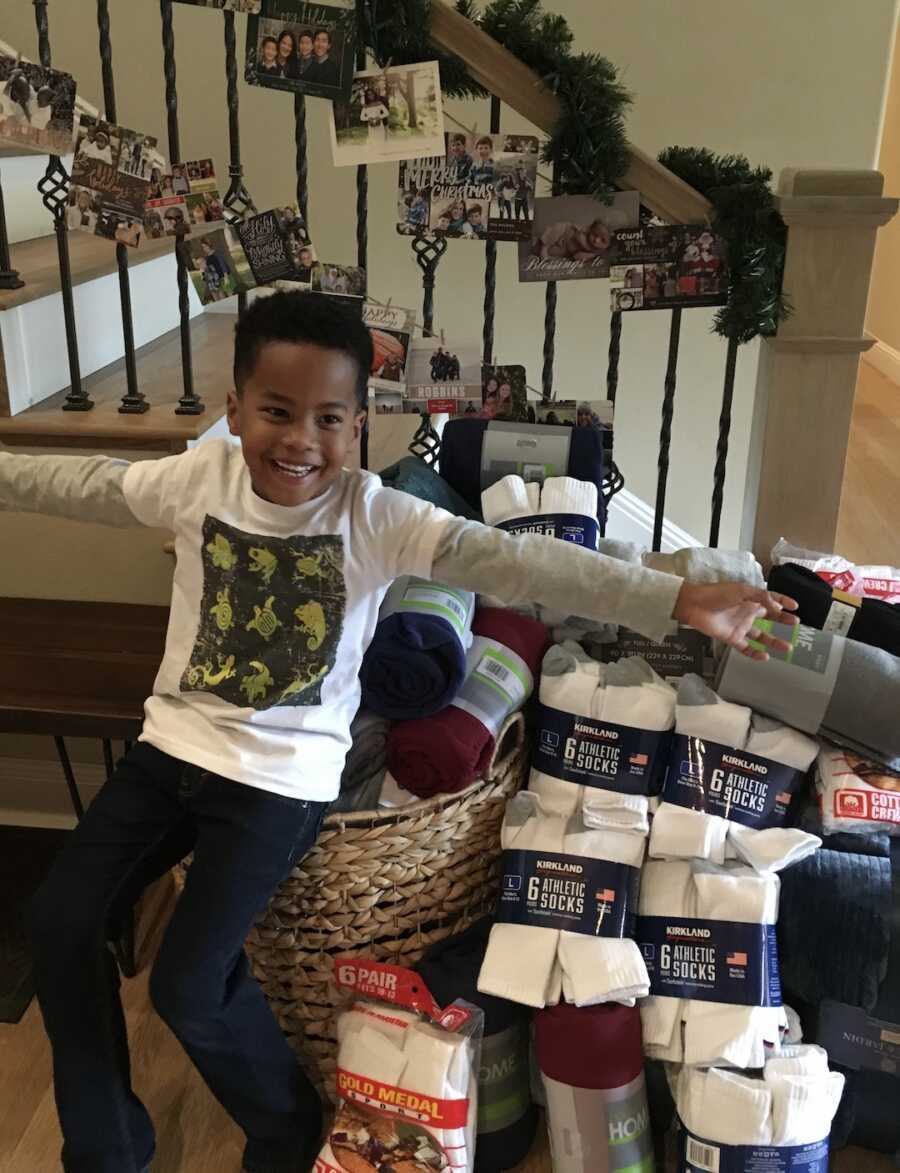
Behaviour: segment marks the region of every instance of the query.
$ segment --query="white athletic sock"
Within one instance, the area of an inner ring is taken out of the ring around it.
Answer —
[[[763,1075],[772,1097],[772,1141],[774,1145],[791,1146],[815,1143],[829,1134],[831,1123],[840,1101],[844,1086],[844,1075],[834,1072],[826,1071],[807,1075],[772,1072],[767,1062]]]
[[[734,551],[704,548],[685,548],[670,554],[648,552],[643,555],[643,562],[646,567],[678,575],[693,583],[742,582],[755,587],[765,587],[765,579],[760,566],[751,553],[744,551]]]
[[[757,829],[730,822],[728,831],[729,843],[736,856],[758,871],[778,871],[811,855],[821,846],[821,839],[798,828],[775,828]],[[750,753],[804,772],[809,769],[816,757],[819,747],[814,739],[777,721],[754,713],[745,749]]]
[[[763,1081],[734,1072],[713,1068],[708,1070],[684,1067],[679,1074],[676,1087],[676,1102],[679,1116],[687,1128],[697,1137],[717,1144],[767,1146],[772,1143],[771,1111],[771,1093]]]
[[[668,862],[647,860],[642,871],[639,910],[640,916],[661,916],[675,918],[696,917],[696,901],[691,864],[685,861]],[[644,1049],[648,1057],[680,1062],[683,1054],[682,1033],[683,999],[654,995],[640,1001]]]
[[[567,1001],[583,1006],[612,1001],[632,1006],[635,998],[647,996],[649,989],[646,967],[638,945],[632,939],[596,936],[562,931],[559,940],[558,955],[563,977],[563,993]],[[645,841],[643,836],[625,832],[592,830],[585,824],[579,812],[568,821],[563,848],[565,854],[595,860],[601,859],[640,868],[643,860]]]
[[[551,708],[578,716],[588,716],[592,714],[596,694],[605,675],[606,667],[590,657],[576,642],[568,641],[562,645],[550,647],[543,659],[539,695],[541,703]],[[532,769],[529,782],[529,790],[539,795],[545,811],[567,815],[574,813],[581,805],[584,787]]]
[[[409,1029],[406,1041],[407,1064],[403,1077],[403,1088],[422,1095],[447,1100],[463,1100],[469,1096],[472,1072],[471,1058],[467,1038],[419,1021]],[[475,1154],[468,1151],[467,1129],[463,1128],[436,1131],[436,1139],[447,1152],[451,1168],[464,1170],[472,1166]],[[471,1103],[469,1112],[477,1113],[477,1104]]]
[[[527,486],[521,477],[514,475],[507,475],[488,488],[482,491],[482,513],[486,525],[496,526],[503,522],[532,516],[538,513],[537,500],[539,486]]]
[[[590,482],[580,481],[571,477],[546,477],[541,491],[540,512],[544,514],[572,514],[593,518],[597,518],[598,498],[597,486]]]
[[[494,923],[478,981],[479,991],[537,1008],[543,1008],[555,993],[558,1001],[556,962],[559,930],[515,924]],[[545,813],[540,800],[534,793],[522,792],[508,802],[501,832],[501,842],[504,849],[526,850],[562,853],[566,821],[564,817]]]
[[[722,701],[699,676],[688,674],[679,683],[676,708],[676,733],[742,750],[748,736],[751,713],[749,708]],[[650,853],[655,858],[698,858],[721,864],[725,858],[725,843],[728,827],[727,821],[722,817],[679,807],[664,801],[655,816],[651,830]]]
[[[761,1067],[767,1057],[766,1045],[777,1050],[780,1044],[781,1027],[787,1022],[783,1007],[746,1006],[690,999],[685,1014],[684,1062],[691,1065],[723,1064],[743,1068]],[[775,874],[756,874],[749,868],[735,867],[719,869],[701,865],[695,868],[694,881],[697,894],[697,916],[702,919],[761,925],[774,924],[777,920],[779,881]]]

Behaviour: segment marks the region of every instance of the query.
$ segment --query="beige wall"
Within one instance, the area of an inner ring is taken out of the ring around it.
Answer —
[[[864,20],[845,0],[676,0],[634,0],[622,5],[599,5],[596,0],[548,0],[547,6],[570,18],[579,49],[603,52],[622,67],[624,81],[637,97],[628,119],[631,140],[653,152],[672,143],[705,145],[717,151],[739,151],[777,171],[786,166],[869,167],[874,159],[896,0],[866,0]],[[18,553],[0,560],[0,593],[163,601],[169,571],[153,535],[103,531],[23,519],[0,518],[0,548]],[[692,310],[683,324],[667,511],[674,522],[701,538],[707,532],[724,358],[724,345],[709,335],[710,313]],[[668,314],[627,315],[623,335],[616,455],[630,489],[649,503],[654,500],[659,412],[666,359]],[[224,176],[228,157],[221,15],[177,3],[175,9],[183,156],[212,155]],[[120,121],[166,138],[158,6],[151,0],[110,0]],[[577,282],[559,287],[556,393],[561,397],[604,393],[608,336],[607,282]],[[289,198],[295,187],[292,101],[288,95],[248,87],[241,81],[241,119],[247,182],[260,208]],[[321,256],[346,263],[355,260],[355,169],[335,169],[331,163],[324,101],[309,104],[311,228]],[[375,297],[420,306],[420,276],[408,247],[394,232],[396,168],[388,165],[370,170],[370,286]],[[517,285],[514,248],[500,246],[496,334],[499,359],[525,362],[532,385],[540,384],[544,289]],[[482,250],[462,243],[452,245],[440,266],[436,300],[436,323],[449,333],[481,334]],[[90,101],[102,102],[92,0],[70,0],[49,6],[55,64],[73,71]],[[722,542],[735,543],[739,531],[757,352],[743,347],[739,361]],[[3,37],[30,54],[36,52],[31,0],[3,0]],[[488,110],[451,103],[451,109],[470,123]],[[238,46],[243,47],[245,18],[238,16]],[[510,114],[505,129],[522,125]]]
[[[896,217],[879,234],[875,257],[867,318],[867,328],[877,339],[900,353],[900,217]],[[885,109],[883,134],[877,165],[885,177],[885,195],[900,196],[900,25],[898,25],[894,46],[893,64]]]

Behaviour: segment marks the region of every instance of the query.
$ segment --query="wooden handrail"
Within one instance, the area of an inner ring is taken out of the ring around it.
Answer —
[[[500,44],[443,0],[434,0],[431,9],[430,37],[436,46],[463,59],[473,78],[539,129],[550,134],[560,117],[561,106],[558,97],[542,83],[538,75]],[[642,203],[667,221],[674,223],[705,223],[710,219],[711,205],[707,199],[646,153],[630,144],[628,168],[623,178],[623,187],[640,191]]]

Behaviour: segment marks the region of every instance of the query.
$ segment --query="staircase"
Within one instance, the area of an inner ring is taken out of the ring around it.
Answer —
[[[25,283],[21,289],[0,290],[0,443],[14,445],[178,452],[206,435],[223,431],[224,400],[222,388],[228,383],[232,314],[205,314],[191,286],[191,332],[196,389],[207,405],[202,416],[174,415],[182,384],[176,269],[173,239],[144,241],[138,249],[128,251],[139,386],[152,408],[142,415],[122,415],[117,408],[126,389],[120,303],[115,246],[108,241],[76,231],[68,234],[83,384],[96,406],[89,412],[61,412],[69,381],[57,246],[50,215],[43,207],[35,185],[46,167],[47,157],[5,155],[0,162],[11,243],[11,263]],[[90,325],[102,321],[102,330]]]

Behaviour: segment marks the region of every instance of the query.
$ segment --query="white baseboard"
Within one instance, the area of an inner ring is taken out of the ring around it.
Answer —
[[[10,758],[0,758],[0,825],[28,826],[55,829],[72,829],[76,821],[61,766],[54,759]],[[105,767],[96,764],[73,762],[73,769],[82,802],[86,809],[106,780]]]
[[[632,542],[648,547],[652,544],[654,521],[654,508],[626,489],[618,493],[610,503],[606,536],[620,540]],[[661,544],[662,552],[669,553],[686,547],[702,547],[704,543],[670,521],[664,520]]]
[[[861,355],[862,360],[870,365],[895,384],[900,386],[900,351],[877,339],[873,346]]]

